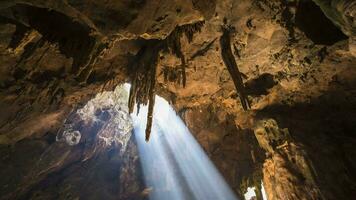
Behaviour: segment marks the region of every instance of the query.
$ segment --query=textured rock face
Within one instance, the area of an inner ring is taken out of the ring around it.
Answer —
[[[313,167],[308,156],[301,146],[295,144],[289,133],[288,129],[280,129],[274,120],[263,120],[258,122],[255,129],[255,135],[260,145],[267,153],[267,157],[264,163],[263,170],[263,178],[266,191],[268,195],[268,199],[318,199],[322,197],[316,185],[315,180],[316,173],[313,171]],[[289,191],[295,191],[292,193]]]
[[[349,48],[347,37],[330,22],[316,21],[314,26],[319,27],[318,23],[329,24],[326,32],[333,32],[333,35],[327,36],[305,23],[309,17],[306,13],[318,7],[307,2],[294,2],[287,4],[277,1],[257,1],[253,3],[246,1],[235,3],[231,1],[217,4],[217,16],[207,22],[191,44],[185,43],[183,47],[189,62],[186,88],[179,87],[175,84],[167,83],[161,78],[162,85],[168,90],[167,97],[171,96],[174,104],[207,151],[217,153],[211,157],[241,197],[246,190],[246,186],[258,186],[262,178],[270,199],[333,199],[346,198],[345,193],[354,193],[353,175],[349,173],[354,170],[354,165],[348,162],[353,159],[347,147],[355,142],[346,138],[354,137],[345,135],[356,129],[352,122],[354,115],[353,79],[355,58]],[[219,41],[221,20],[225,16],[236,31],[233,36],[232,45],[239,70],[246,75],[244,81],[252,108],[250,112],[243,112],[232,82],[222,60]],[[265,159],[255,138],[249,139],[247,135],[254,131],[258,121],[265,118],[272,118],[289,130],[291,137],[295,139],[287,146],[276,152],[266,149],[267,154]],[[175,66],[180,62],[173,57],[168,56],[163,59],[162,65]],[[339,137],[344,137],[346,145],[340,146],[332,142]],[[336,186],[335,180],[340,184],[345,181],[351,184],[343,188]],[[316,15],[315,19],[328,20],[325,16]],[[226,128],[225,121],[232,125],[232,129]],[[224,138],[224,135],[236,135],[230,139]],[[229,147],[230,141],[233,145],[230,149],[223,149]],[[225,11],[232,9],[233,15]],[[313,12],[323,14],[319,9]],[[345,113],[349,119],[340,116]],[[342,168],[347,169],[347,173],[342,172]],[[310,173],[316,170],[316,176]],[[332,162],[344,163],[339,165]]]
[[[356,93],[355,22],[355,2],[344,0],[316,1],[250,0],[173,0],[124,0],[120,1],[60,0],[3,0],[0,4],[0,157],[1,174],[0,195],[3,199],[25,198],[40,199],[76,199],[141,199],[143,187],[139,171],[137,152],[134,141],[128,140],[126,154],[112,153],[120,151],[122,146],[103,147],[94,142],[105,125],[109,115],[106,109],[94,112],[101,120],[84,125],[76,112],[98,93],[115,88],[119,83],[130,82],[135,79],[136,67],[146,62],[157,64],[155,91],[170,101],[237,194],[242,198],[248,187],[255,186],[258,190],[263,180],[269,199],[352,199],[356,194],[356,155],[355,148]],[[241,74],[230,74],[223,59],[226,55],[222,49],[230,49]],[[76,127],[67,132],[66,142],[56,142],[56,137],[67,121],[73,121]],[[252,108],[245,112],[240,101],[242,87]],[[229,43],[222,43],[223,27],[228,27]],[[242,77],[243,86],[234,86],[233,76]],[[150,59],[158,44],[167,44],[159,47],[155,62]],[[199,31],[190,24],[203,24]],[[80,135],[76,134],[77,128],[81,128]],[[102,134],[110,137],[111,131]],[[262,198],[257,190],[257,199]]]
[[[78,198],[89,199],[118,199],[143,199],[141,192],[144,186],[142,182],[136,144],[131,136],[132,130],[132,121],[129,115],[127,106],[128,96],[127,92],[122,86],[118,86],[114,91],[100,93],[86,104],[83,108],[71,113],[59,128],[57,132],[49,133],[42,137],[35,139],[29,138],[23,139],[12,146],[1,145],[2,165],[1,175],[5,177],[1,181],[2,186],[1,190],[2,198],[7,199],[74,199]]]

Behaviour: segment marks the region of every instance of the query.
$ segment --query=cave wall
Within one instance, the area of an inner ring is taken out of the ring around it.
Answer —
[[[86,160],[84,155],[85,149],[93,149],[93,144],[86,140],[73,147],[54,141],[66,119],[96,94],[106,90],[112,90],[120,83],[131,81],[137,56],[142,48],[152,48],[151,44],[165,39],[182,26],[201,22],[205,24],[190,38],[183,34],[178,38],[183,59],[171,51],[160,51],[158,60],[156,89],[158,94],[169,100],[236,193],[242,199],[247,187],[254,186],[259,189],[262,180],[269,199],[351,199],[355,194],[355,137],[355,80],[356,70],[355,45],[354,2],[343,0],[322,1],[244,0],[191,0],[160,1],[148,0],[94,1],[82,0],[78,1],[6,0],[0,3],[0,122],[0,147],[3,183],[0,193],[3,199],[24,198],[50,198],[54,195],[59,198],[95,198],[92,193],[107,199],[127,199],[142,198],[142,181],[135,178],[140,169],[123,173],[127,168],[137,168],[134,140],[129,144],[131,155],[107,157],[111,149],[104,149],[100,156],[93,154]],[[251,109],[245,112],[240,102],[241,95],[235,86],[222,55],[222,48],[231,48]],[[221,40],[224,28],[229,27],[230,45],[222,46]],[[185,63],[186,84],[184,88],[181,83],[181,67]],[[98,133],[100,127],[91,132],[87,130],[88,139]],[[94,173],[98,168],[107,170],[109,174]],[[139,185],[133,188],[123,189],[118,185]],[[90,183],[102,182],[102,187],[95,188]],[[33,169],[41,159],[45,161]],[[110,173],[114,173],[114,179],[109,179]],[[76,188],[86,182],[88,186]],[[69,197],[62,196],[67,193],[73,195]]]
[[[348,32],[340,30],[333,19],[323,13],[319,7],[311,1],[291,1],[287,3],[280,1],[226,1],[217,4],[215,17],[207,21],[201,32],[196,35],[191,43],[183,38],[183,51],[189,63],[187,70],[187,84],[185,88],[176,85],[174,79],[170,82],[159,76],[159,81],[165,90],[164,95],[171,99],[176,108],[199,141],[231,185],[241,198],[247,187],[255,186],[258,190],[262,179],[269,199],[346,199],[352,196],[355,188],[353,171],[355,166],[352,162],[353,154],[349,148],[354,145],[353,133],[355,129],[354,120],[355,106],[354,92],[355,59],[352,48],[352,36]],[[245,85],[245,90],[251,103],[251,111],[244,112],[235,89],[222,58],[219,40],[222,34],[221,26],[224,16],[235,29],[232,35],[231,46]],[[160,64],[163,71],[181,64],[173,55],[163,56]],[[270,131],[263,134],[257,131],[265,120],[275,120]],[[288,137],[284,136],[283,132],[274,130],[286,130]]]

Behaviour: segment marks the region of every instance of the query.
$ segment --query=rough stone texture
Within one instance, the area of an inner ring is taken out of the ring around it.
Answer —
[[[182,60],[173,52],[165,50],[160,51],[157,69],[156,92],[170,101],[234,190],[242,199],[247,187],[254,186],[258,189],[262,179],[270,199],[352,199],[356,194],[356,176],[355,127],[356,113],[355,2],[346,0],[313,1],[293,0],[190,0],[123,0],[119,1],[63,0],[2,0],[0,4],[0,156],[1,175],[0,199],[76,199],[145,199],[134,141],[130,141],[125,155],[113,153],[121,150],[97,146],[93,142],[103,125],[94,123],[84,127],[75,113],[99,92],[114,89],[119,83],[130,82],[135,71],[134,66],[141,48],[154,48],[149,45],[166,38],[179,26],[195,23],[204,20],[204,27],[190,39],[184,35],[178,39],[186,66],[186,88],[180,84]],[[235,86],[222,59],[220,42],[224,22],[232,28],[231,45],[251,106],[250,111],[243,111]],[[72,147],[55,139],[66,120],[74,120],[82,129],[80,142]],[[288,130],[290,138],[255,134],[261,127],[260,122],[268,119],[273,120],[273,130]],[[277,139],[277,145],[271,143]]]
[[[191,44],[184,43],[183,48],[190,65],[187,70],[187,86],[183,88],[173,83],[165,82],[163,76],[159,79],[164,90],[163,95],[170,99],[204,148],[210,153],[221,143],[220,153],[211,157],[240,197],[246,190],[246,186],[258,186],[262,178],[270,199],[339,199],[350,198],[347,194],[354,194],[355,185],[352,171],[356,168],[351,162],[353,155],[347,146],[355,144],[352,134],[356,128],[353,122],[355,109],[353,78],[355,74],[355,59],[347,37],[328,20],[317,6],[307,1],[285,3],[278,1],[238,1],[224,1],[217,4],[215,17],[207,21],[202,31],[198,33]],[[217,39],[221,36],[220,27],[223,17],[228,18],[228,23],[236,29],[232,46],[239,69],[246,77],[244,81],[252,106],[251,112],[243,112],[232,82],[220,55],[220,47]],[[242,133],[252,133],[259,119],[272,118],[289,130],[291,137],[295,138],[290,144],[277,152],[268,152],[265,161],[255,140],[251,140]],[[180,65],[179,60],[171,56],[165,56],[161,63],[163,69]],[[232,130],[225,125],[217,129],[215,124],[224,123],[224,116],[229,116],[228,122],[232,123]],[[238,138],[223,142],[223,135],[236,134]],[[332,142],[340,137],[344,138],[342,147]],[[237,152],[227,149],[231,141],[235,149],[241,149]],[[315,12],[315,16],[307,16],[311,12]],[[342,113],[346,114],[348,119],[341,117]],[[307,25],[309,19],[314,22]],[[253,158],[257,160],[257,164],[253,163]],[[310,170],[317,173],[312,176]],[[252,150],[256,155],[250,156]],[[247,143],[252,146],[243,147]],[[247,171],[245,166],[249,166]]]
[[[315,179],[316,174],[308,156],[301,146],[295,144],[289,133],[288,129],[280,129],[274,120],[263,120],[258,122],[255,129],[255,135],[259,144],[267,153],[267,157],[264,163],[263,170],[263,176],[264,184],[268,195],[268,199],[318,199],[322,196],[316,186]],[[289,191],[295,191],[292,193]]]

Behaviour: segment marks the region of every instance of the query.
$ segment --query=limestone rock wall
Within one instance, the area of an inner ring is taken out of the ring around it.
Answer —
[[[135,63],[142,49],[151,49],[150,45],[166,39],[180,26],[204,22],[200,31],[184,33],[175,42],[184,56],[179,56],[166,48],[159,52],[156,92],[170,101],[200,143],[220,170],[235,192],[242,198],[247,187],[254,186],[259,190],[262,180],[270,199],[352,199],[356,192],[355,155],[355,80],[356,75],[354,2],[343,0],[321,1],[285,0],[160,0],[123,0],[117,1],[65,0],[2,0],[0,6],[0,146],[2,174],[0,193],[2,199],[30,198],[37,199],[59,198],[68,199],[82,198],[127,199],[143,198],[137,154],[133,140],[128,146],[127,155],[111,155],[113,150],[107,149],[97,154],[88,154],[93,148],[92,138],[96,136],[101,125],[92,124],[85,129],[88,137],[81,137],[79,145],[69,146],[55,141],[55,137],[65,121],[76,117],[72,115],[99,92],[113,89],[120,83],[132,81]],[[223,46],[232,50],[251,109],[245,112],[241,105],[239,95],[222,58],[221,44],[222,26],[230,28],[231,45]],[[260,122],[273,119],[275,130],[288,130],[289,138],[261,137],[255,132],[261,129]],[[185,64],[186,86],[181,86],[182,64]],[[98,187],[94,187],[98,182],[103,184]]]

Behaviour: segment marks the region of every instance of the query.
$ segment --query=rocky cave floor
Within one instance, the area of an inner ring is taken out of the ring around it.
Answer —
[[[113,116],[112,107],[103,106],[92,111],[98,120],[81,119],[77,111],[83,108],[91,98],[105,91],[113,91],[119,84],[132,83],[134,95],[130,97],[130,102],[147,103],[155,93],[171,103],[240,199],[249,187],[255,187],[258,200],[262,198],[260,191],[262,181],[269,200],[325,200],[355,199],[356,193],[356,2],[352,0],[122,0],[1,0],[0,6],[0,199],[147,199],[147,192],[142,177],[136,143],[130,134],[117,136],[109,143],[103,142],[102,135],[109,137],[114,131],[107,125]],[[58,135],[63,134],[69,123],[72,131],[80,132],[80,138],[73,137],[70,143],[58,140]]]

